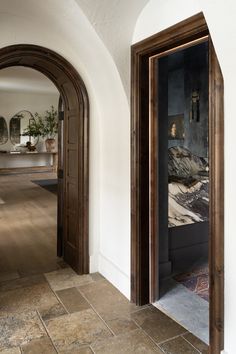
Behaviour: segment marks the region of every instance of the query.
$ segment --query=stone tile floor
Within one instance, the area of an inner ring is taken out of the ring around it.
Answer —
[[[41,354],[70,353],[87,354],[91,353],[104,354],[158,353],[175,354],[205,354],[209,351],[206,345],[156,308],[151,305],[138,307],[128,301],[123,295],[98,273],[78,277],[69,266],[43,275],[36,275],[20,278],[15,274],[0,274],[0,354]]]
[[[192,333],[206,343],[209,343],[209,303],[187,288],[181,284],[177,283],[174,279],[170,278],[166,278],[160,282],[160,292],[161,296],[159,300],[154,304],[157,308],[165,313],[175,320],[184,327],[188,329]]]

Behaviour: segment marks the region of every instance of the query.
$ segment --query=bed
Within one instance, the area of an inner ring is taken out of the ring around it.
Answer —
[[[201,222],[208,221],[209,215],[209,171],[207,158],[199,157],[191,153],[188,149],[178,146],[169,148],[168,153],[168,189],[169,193],[168,208],[168,226],[173,227],[186,225]]]

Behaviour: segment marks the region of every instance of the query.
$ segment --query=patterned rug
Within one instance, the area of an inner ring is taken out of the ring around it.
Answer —
[[[199,268],[195,270],[191,271],[193,272],[179,274],[174,277],[175,280],[183,285],[187,288],[192,291],[205,300],[209,302],[209,274],[208,267],[203,267],[205,268]]]

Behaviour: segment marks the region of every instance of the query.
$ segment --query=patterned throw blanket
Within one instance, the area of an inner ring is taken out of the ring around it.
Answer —
[[[207,170],[208,166],[206,159],[193,155],[188,149],[181,147],[173,147],[169,149],[168,173],[169,171],[169,194],[168,221],[169,227],[180,226],[200,222],[207,221],[209,216],[209,179]]]

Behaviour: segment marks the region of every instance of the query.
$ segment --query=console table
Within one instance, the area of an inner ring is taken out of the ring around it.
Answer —
[[[58,152],[27,152],[13,153],[9,152],[3,153],[0,152],[0,173],[22,172],[43,171],[48,171],[57,172],[58,158]]]

